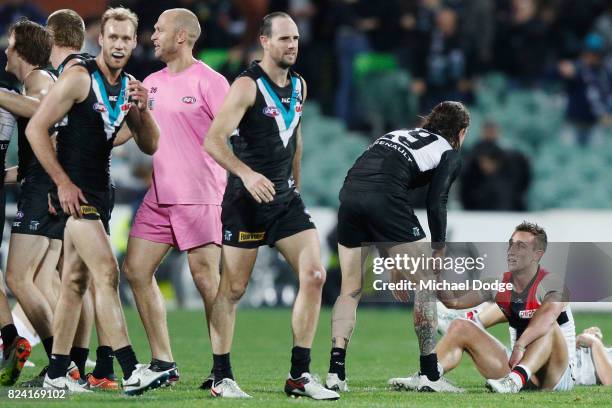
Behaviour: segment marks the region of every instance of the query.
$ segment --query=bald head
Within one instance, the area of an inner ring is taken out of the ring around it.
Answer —
[[[180,8],[165,10],[160,17],[164,17],[174,28],[176,32],[183,31],[185,34],[185,40],[188,46],[192,47],[201,35],[201,28],[197,16],[188,9]]]

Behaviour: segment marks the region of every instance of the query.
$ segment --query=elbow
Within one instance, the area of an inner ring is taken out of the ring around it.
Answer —
[[[26,128],[25,133],[27,139],[30,144],[34,144],[33,143],[36,138],[37,133],[38,135],[38,128],[37,124],[34,120],[30,120]]]
[[[154,138],[151,142],[151,143],[147,152],[145,152],[149,155],[154,155],[156,152],[158,148],[159,142],[159,138]]]

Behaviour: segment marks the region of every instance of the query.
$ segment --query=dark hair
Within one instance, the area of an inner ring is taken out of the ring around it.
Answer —
[[[62,9],[54,12],[47,18],[47,27],[52,35],[54,44],[59,47],[65,47],[70,49],[79,50],[82,48],[84,42],[85,30],[85,25],[83,20],[79,14],[72,10],[68,9]]]
[[[49,62],[52,45],[52,40],[50,35],[46,29],[41,25],[24,18],[22,18],[10,26],[9,31],[9,36],[14,35],[15,42],[14,47],[15,51],[29,64],[37,67],[46,66]]]
[[[422,128],[441,136],[449,142],[453,149],[458,150],[460,146],[459,141],[459,134],[461,130],[467,128],[470,122],[470,116],[468,110],[462,103],[453,101],[444,101],[436,106],[423,120]]]
[[[523,221],[522,223],[515,228],[515,232],[527,232],[532,234],[535,238],[535,249],[545,251],[547,247],[547,235],[544,229],[535,223],[531,223],[527,221]]]
[[[262,22],[260,29],[260,35],[263,36],[270,37],[272,33],[272,24],[274,19],[279,17],[291,19],[293,18],[290,15],[284,12],[273,12],[263,17]]]

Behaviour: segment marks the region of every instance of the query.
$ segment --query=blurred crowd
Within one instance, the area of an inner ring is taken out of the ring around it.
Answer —
[[[479,77],[493,71],[505,73],[512,89],[540,89],[553,83],[562,85],[567,97],[566,118],[575,143],[588,145],[601,129],[612,126],[612,2],[606,0],[244,0],[109,0],[109,6],[123,5],[135,11],[140,19],[138,45],[126,70],[141,79],[164,66],[154,56],[150,38],[156,19],[163,10],[175,7],[187,7],[199,17],[204,33],[196,47],[196,53],[204,59],[222,55],[216,66],[231,81],[258,53],[258,29],[262,17],[269,12],[280,10],[290,12],[300,28],[300,56],[296,68],[309,82],[309,98],[318,102],[324,114],[338,118],[350,129],[369,130],[356,93],[355,64],[357,58],[365,53],[385,53],[397,61],[397,68],[409,73],[410,81],[396,83],[400,91],[415,97],[418,112],[423,113],[442,100],[453,99],[472,104]],[[482,139],[469,155],[461,195],[463,207],[470,209],[525,209],[524,199],[506,199],[507,194],[525,194],[529,185],[529,164],[526,160],[502,149],[496,139],[486,135],[501,133],[494,122],[474,131],[483,134]],[[5,0],[0,7],[0,32],[4,33],[11,22],[22,15],[44,24],[46,13],[25,0]],[[97,54],[98,16],[85,16],[88,30],[85,51]],[[147,176],[140,163],[125,183],[146,184]],[[418,116],[404,118],[404,126],[415,126]],[[489,196],[495,192],[497,200],[482,200],[473,197]],[[507,166],[518,161],[517,169]]]

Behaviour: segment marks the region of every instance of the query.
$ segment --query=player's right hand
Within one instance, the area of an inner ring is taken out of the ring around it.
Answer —
[[[408,303],[410,296],[410,292],[406,289],[397,289],[392,291],[392,294],[395,300],[401,303]],[[396,283],[396,284],[401,282],[406,279],[406,278],[403,272],[393,268],[390,272],[390,282]]]
[[[576,337],[576,346],[579,347],[584,347],[588,348],[592,347],[594,343],[600,341],[598,337],[596,335],[587,333],[582,333]]]
[[[84,195],[80,189],[73,183],[70,181],[58,185],[58,195],[61,206],[63,211],[68,214],[76,218],[80,218],[81,214],[80,209],[81,203],[88,203]]]
[[[274,184],[262,174],[252,171],[242,177],[243,184],[249,192],[258,203],[268,203],[273,201],[275,194]]]

